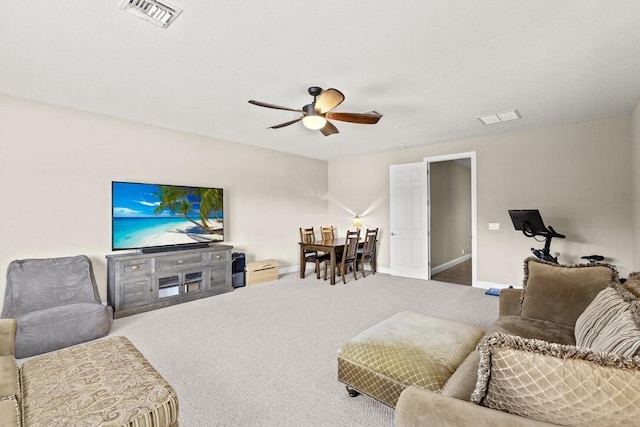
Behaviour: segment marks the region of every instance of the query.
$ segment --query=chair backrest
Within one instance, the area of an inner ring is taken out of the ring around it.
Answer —
[[[333,240],[334,238],[334,230],[333,226],[322,226],[321,229],[322,240]]]
[[[363,256],[368,257],[372,255],[375,250],[378,230],[378,228],[374,229],[367,229],[365,235],[365,241],[363,245]]]
[[[86,302],[101,303],[90,259],[83,255],[78,256],[43,259],[29,259],[12,261],[9,265],[7,272],[7,278],[2,318],[13,317],[29,312],[76,303]]]
[[[359,243],[360,234],[360,230],[355,231],[348,231],[344,248],[342,260],[343,263],[352,261],[356,259],[357,255],[357,251]]]
[[[315,235],[314,228],[312,227],[310,228],[300,228],[300,233],[301,243],[314,243],[315,239]]]

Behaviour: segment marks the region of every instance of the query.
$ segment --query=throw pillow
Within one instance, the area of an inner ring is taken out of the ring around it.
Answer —
[[[479,343],[480,361],[477,385],[471,398],[473,402],[494,409],[545,422],[562,425],[586,426],[601,425],[636,426],[640,417],[640,406],[636,403],[640,398],[640,358],[630,358],[610,353],[593,352],[589,349],[497,333],[488,335]]]
[[[582,347],[590,347],[593,351],[610,352],[630,357],[638,355],[640,348],[640,329],[637,322],[638,316],[638,299],[618,283],[602,290],[579,317],[576,322],[575,331],[576,345]]]
[[[624,288],[636,297],[640,299],[640,272],[632,272],[624,284]]]
[[[570,266],[555,264],[540,260],[534,257],[530,257],[525,260],[523,290],[520,302],[520,315],[526,317],[547,320],[558,324],[574,326],[577,319],[600,291],[618,280],[618,272],[614,266],[601,263]]]

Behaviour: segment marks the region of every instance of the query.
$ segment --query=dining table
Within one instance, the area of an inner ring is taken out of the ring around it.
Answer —
[[[330,285],[335,285],[336,252],[344,247],[347,239],[344,237],[331,239],[316,240],[312,243],[299,243],[300,247],[300,278],[305,278],[306,266],[305,252],[310,251],[325,252],[329,254],[330,272],[331,270],[330,281]],[[359,246],[363,243],[362,239],[359,240]]]

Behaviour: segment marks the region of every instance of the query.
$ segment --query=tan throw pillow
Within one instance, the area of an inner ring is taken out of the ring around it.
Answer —
[[[561,425],[586,426],[600,425],[637,426],[640,418],[640,405],[636,405],[640,398],[640,358],[630,358],[610,353],[597,353],[585,348],[551,343],[540,340],[525,339],[496,332],[483,338],[478,347],[481,357],[476,388],[471,398],[473,402],[487,407],[533,419]]]
[[[624,288],[636,297],[640,299],[640,272],[632,272],[629,276],[624,284]]]
[[[525,259],[523,289],[520,304],[520,315],[527,317],[551,321],[558,324],[574,326],[577,319],[600,291],[618,280],[618,272],[614,266],[607,264],[584,264],[573,266],[559,265],[540,260],[533,257]]]
[[[640,349],[640,329],[634,318],[634,312],[637,312],[638,305],[637,298],[621,286],[617,284],[602,290],[576,321],[575,331],[576,345],[582,347],[589,347],[592,351],[611,352],[630,357],[637,355]]]

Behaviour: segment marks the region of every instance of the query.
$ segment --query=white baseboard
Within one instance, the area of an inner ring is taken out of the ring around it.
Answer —
[[[281,268],[279,268],[279,274],[282,273],[288,273],[299,272],[300,270],[299,266],[295,265],[296,266],[292,266]]]
[[[460,257],[458,258],[447,262],[438,266],[434,267],[431,268],[431,274],[433,277],[433,275],[452,267],[456,265],[471,259],[471,254],[467,254]]]
[[[515,288],[521,288],[521,285],[513,285],[483,281],[477,280],[473,286],[474,287],[485,289],[493,288],[497,288],[502,289],[511,286]],[[295,265],[294,266],[284,267],[279,269],[279,273],[282,274],[299,272],[299,266]],[[462,257],[443,265],[448,265],[445,269],[464,261],[465,261],[471,257],[471,255],[466,255]],[[390,274],[390,267],[378,267],[377,272],[384,274]],[[432,269],[432,274],[436,274],[435,269]],[[435,268],[443,267],[439,266]]]
[[[522,286],[517,286],[506,284],[497,283],[484,281],[479,281],[479,280],[472,286],[484,289],[495,288],[501,289],[508,288],[510,287],[508,286],[512,286],[515,288],[519,288]]]

